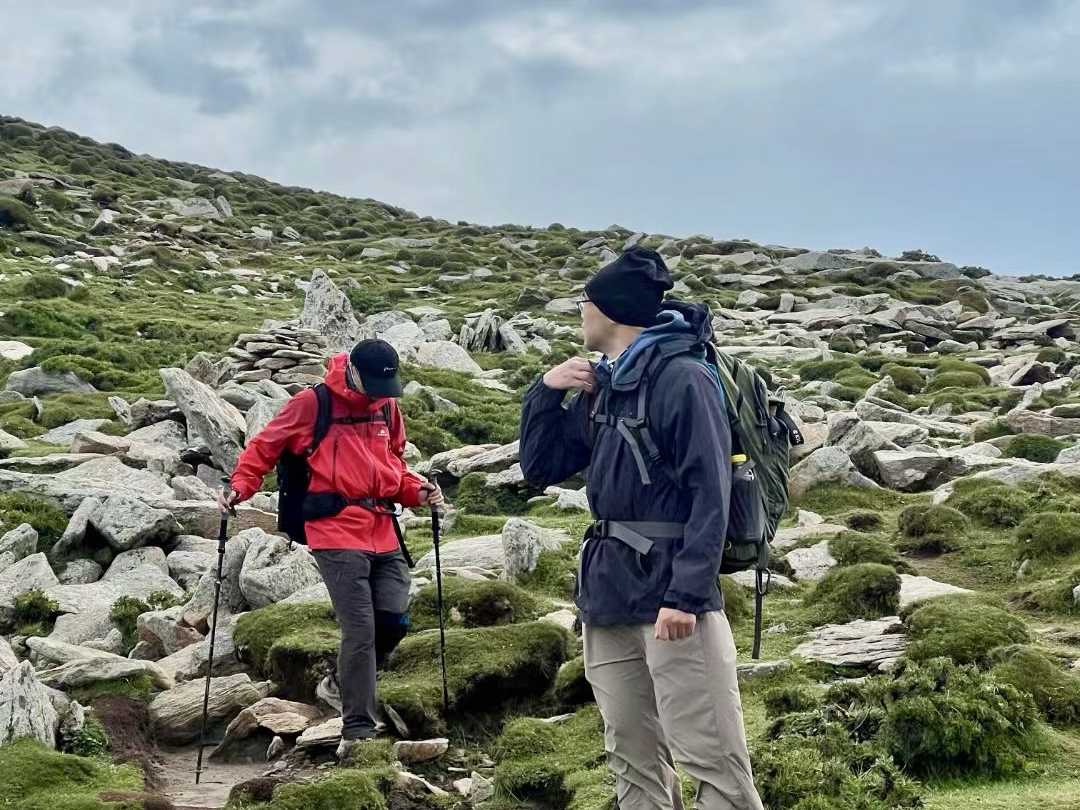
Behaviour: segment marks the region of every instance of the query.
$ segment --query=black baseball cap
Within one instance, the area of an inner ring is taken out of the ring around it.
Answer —
[[[359,377],[365,391],[371,398],[395,398],[403,395],[403,388],[399,375],[399,357],[395,349],[387,342],[375,338],[358,342],[350,353],[349,360]]]

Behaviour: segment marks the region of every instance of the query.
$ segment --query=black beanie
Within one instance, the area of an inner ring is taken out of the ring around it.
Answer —
[[[586,284],[584,289],[586,297],[614,322],[624,325],[646,327],[654,325],[661,306],[663,293],[673,287],[674,283],[662,257],[654,250],[642,247],[636,247],[624,253],[593,276]]]

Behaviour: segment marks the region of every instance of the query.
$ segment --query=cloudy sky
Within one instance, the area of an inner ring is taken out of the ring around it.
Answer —
[[[353,0],[3,0],[0,21],[6,34],[0,54],[0,112],[70,129],[158,156],[255,173],[277,181],[381,200],[454,221],[624,227],[680,235],[699,233],[818,248],[873,246],[889,254],[918,246],[961,264],[980,264],[1002,272],[1080,273],[1080,0]]]

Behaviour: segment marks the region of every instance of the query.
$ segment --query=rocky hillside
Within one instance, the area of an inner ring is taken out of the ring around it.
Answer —
[[[749,577],[721,578],[740,650],[745,715],[758,785],[770,810],[888,810],[911,807],[1080,807],[1080,350],[1075,343],[1080,281],[1002,277],[914,250],[894,259],[870,250],[820,252],[735,240],[551,227],[452,225],[380,203],[285,187],[251,176],[150,158],[56,129],[0,117],[0,774],[0,806],[15,808],[353,808],[462,807],[596,810],[613,806],[599,718],[585,682],[572,595],[577,544],[589,520],[581,480],[538,492],[522,478],[515,445],[521,393],[538,372],[580,351],[579,319],[572,300],[590,274],[632,244],[655,246],[678,278],[677,296],[710,302],[718,346],[748,359],[786,397],[808,440],[793,457],[791,509],[776,539],[761,661],[750,661]],[[450,709],[442,708],[429,518],[417,512],[403,519],[414,558],[413,629],[379,680],[390,735],[345,767],[328,767],[341,726],[313,689],[333,658],[339,632],[311,555],[276,536],[273,480],[231,523],[212,685],[212,746],[203,786],[193,786],[219,516],[210,499],[243,446],[297,390],[321,378],[328,356],[365,335],[390,340],[406,360],[406,415],[415,469],[439,471],[452,504],[444,521]]]

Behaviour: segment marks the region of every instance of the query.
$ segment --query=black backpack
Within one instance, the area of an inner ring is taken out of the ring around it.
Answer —
[[[301,455],[285,451],[277,463],[277,472],[279,499],[277,527],[296,543],[306,546],[305,522],[314,517],[308,493],[311,477],[311,470],[308,459],[316,450],[327,434],[332,424],[354,424],[376,422],[390,423],[390,403],[386,403],[378,413],[332,418],[332,392],[323,382],[313,386],[318,405],[312,443]],[[329,494],[331,500],[336,499],[329,508],[318,506],[319,516],[328,516],[340,511],[348,503],[340,496]],[[325,501],[324,494],[315,497]],[[368,500],[359,504],[368,506]],[[393,524],[398,528],[396,519]]]

